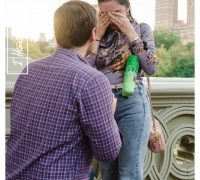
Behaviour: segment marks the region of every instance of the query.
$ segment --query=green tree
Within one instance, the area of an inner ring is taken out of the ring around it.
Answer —
[[[194,77],[194,61],[192,61],[188,59],[181,59],[177,60],[177,61],[174,67],[173,67],[171,72],[170,75],[174,77]]]
[[[29,39],[27,42],[27,39],[20,39],[12,38],[14,39],[10,39],[6,40],[6,48],[7,46],[7,41],[8,43],[9,48],[17,48],[17,43],[20,41],[22,41],[22,52],[27,55],[34,60],[36,60],[42,57],[50,55],[54,50],[54,49],[50,44],[48,41],[34,41]]]
[[[43,56],[47,56],[53,52],[54,50],[54,48],[50,46],[49,42],[47,41],[37,41],[36,43],[42,53]]]
[[[173,61],[173,65],[172,70],[170,74],[171,76],[180,77],[194,77],[194,43],[189,43],[189,44],[177,46],[175,47],[171,47],[169,51],[172,57]]]
[[[157,54],[159,58],[159,63],[158,70],[155,75],[155,76],[160,77],[165,77],[169,76],[172,70],[172,60],[171,56],[168,52],[164,47],[163,44],[161,47],[157,48]]]
[[[188,54],[188,50],[187,46],[180,44],[176,45],[174,45],[169,48],[168,52],[170,55],[172,59],[172,62],[175,63],[178,59],[182,59],[187,58]]]
[[[171,46],[179,44],[181,42],[180,37],[177,33],[173,32],[169,32],[171,31],[165,29],[159,28],[160,29],[156,29],[154,32],[154,34],[155,44],[157,48],[161,47],[163,45],[165,49],[166,47],[167,51]]]
[[[185,45],[179,44],[180,45],[175,45],[171,46],[169,50],[166,49],[162,46],[158,48],[157,47],[157,52],[159,59],[159,67],[157,72],[155,76],[160,77],[194,77],[194,44],[189,44]]]
[[[195,57],[194,56],[195,52],[194,54],[195,50],[194,52],[195,46],[195,44],[193,43],[190,43],[186,44],[186,46],[188,50],[188,59],[190,59],[194,61]]]
[[[38,60],[37,59],[42,57],[43,55],[43,54],[40,49],[36,42],[31,40],[28,40],[28,46],[27,44],[27,40],[24,40],[23,43],[23,48],[24,46],[23,51],[25,54],[29,54],[27,55],[34,60]]]
[[[182,44],[179,36],[177,33],[171,32],[165,29],[158,29],[154,31],[154,35],[157,52],[159,59],[159,68],[155,76],[164,77],[194,77],[194,43],[189,43],[185,45]]]

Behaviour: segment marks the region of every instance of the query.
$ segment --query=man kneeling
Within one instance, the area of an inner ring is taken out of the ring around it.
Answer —
[[[120,151],[121,141],[119,131],[113,116],[112,107],[113,98],[109,82],[103,74],[88,65],[84,58],[86,56],[90,46],[95,41],[96,12],[94,8],[87,3],[79,1],[69,1],[56,10],[54,18],[54,27],[55,35],[58,47],[53,54],[29,64],[28,75],[20,75],[15,85],[11,107],[11,134],[7,142],[6,165],[6,179],[23,179],[30,180],[34,179],[53,180],[80,180],[89,178],[89,172],[93,155],[97,159],[103,161],[111,161],[115,159]],[[23,72],[27,71],[26,67]]]

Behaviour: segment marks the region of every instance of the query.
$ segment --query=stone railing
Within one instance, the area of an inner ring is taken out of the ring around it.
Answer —
[[[194,179],[194,158],[195,154],[194,149],[195,144],[194,142],[195,138],[194,131],[194,79],[189,78],[150,78],[151,83],[151,87],[152,101],[155,114],[161,123],[166,140],[167,145],[165,151],[158,154],[154,154],[149,151],[148,152],[145,159],[144,174],[145,180],[178,180],[176,179],[187,180]],[[13,85],[15,78],[11,81],[9,81],[6,85],[6,136],[8,136],[10,132],[9,120],[10,118],[10,105],[12,94]],[[144,82],[146,85],[146,81],[144,78]]]
[[[195,144],[194,143],[195,136],[194,135],[194,79],[180,78],[151,78],[152,95],[152,99],[154,111],[157,117],[161,122],[167,145],[165,151],[158,154],[153,154],[149,150],[145,160],[144,174],[145,180],[172,180],[183,179],[187,180],[194,179],[194,158],[195,154],[194,149]]]

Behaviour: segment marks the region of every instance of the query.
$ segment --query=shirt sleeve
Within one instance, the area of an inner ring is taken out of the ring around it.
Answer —
[[[81,95],[80,106],[80,119],[81,125],[85,135],[89,137],[91,149],[95,158],[101,161],[107,162],[116,159],[120,150],[122,143],[120,136],[119,130],[113,115],[112,110],[112,93],[109,82],[103,74],[101,75],[98,74],[87,86],[87,87]]]
[[[155,73],[157,69],[158,63],[158,58],[156,54],[154,39],[152,31],[149,25],[144,23],[141,23],[140,26],[141,38],[137,39],[131,43],[130,44],[131,51],[138,56],[139,60],[140,60],[140,64],[145,73],[146,73],[149,75],[151,75]]]

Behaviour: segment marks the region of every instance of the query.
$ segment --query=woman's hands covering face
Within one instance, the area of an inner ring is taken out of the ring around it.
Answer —
[[[105,32],[109,25],[114,25],[123,33],[127,36],[130,42],[131,42],[137,38],[138,36],[128,18],[125,13],[119,12],[107,12],[105,13],[101,13],[98,19],[96,31],[96,38],[100,40],[103,36]]]
[[[110,12],[108,13],[110,18],[111,23],[115,24],[120,30],[120,31],[126,35],[130,43],[134,41],[139,38],[137,33],[135,31],[132,24],[130,23],[129,19],[126,15],[125,13],[117,12]]]
[[[110,18],[108,14],[109,13],[101,13],[99,16],[97,23],[96,32],[96,39],[101,40],[101,39],[103,36],[107,28],[110,24]]]
[[[121,32],[122,32],[126,35],[127,35],[128,37],[129,33],[133,33],[134,29],[127,16],[124,14],[120,12],[108,12],[108,14],[110,18],[111,23],[112,23],[119,28]]]

